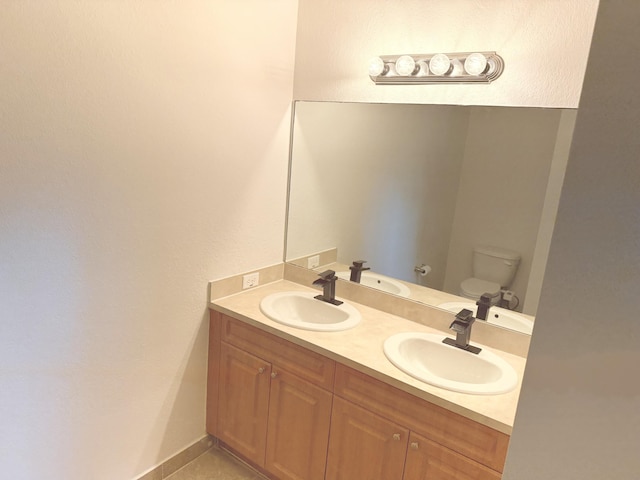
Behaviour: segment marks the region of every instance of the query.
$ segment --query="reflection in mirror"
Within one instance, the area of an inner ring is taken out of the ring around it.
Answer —
[[[296,102],[291,162],[286,261],[310,268],[332,268],[346,279],[353,261],[366,260],[360,283],[434,306],[463,302],[475,304],[476,299],[461,298],[461,282],[473,277],[474,247],[491,246],[517,253],[520,259],[511,282],[502,289],[514,293],[511,299],[503,293],[501,306],[491,306],[488,322],[530,333],[509,321],[513,318],[531,323],[536,310],[575,118],[575,111],[543,108]],[[492,304],[501,300],[499,292]]]

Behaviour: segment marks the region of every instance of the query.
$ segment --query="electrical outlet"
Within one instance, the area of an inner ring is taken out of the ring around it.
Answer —
[[[247,274],[243,276],[243,283],[242,288],[245,289],[254,287],[258,285],[259,283],[259,272],[252,272],[254,273]]]
[[[314,269],[318,267],[319,267],[320,260],[319,255],[313,255],[315,256],[308,257],[307,264],[308,262],[307,268],[310,269]]]

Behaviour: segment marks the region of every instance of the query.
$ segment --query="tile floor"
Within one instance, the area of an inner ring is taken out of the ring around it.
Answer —
[[[166,478],[166,480],[265,480],[265,477],[257,473],[245,465],[227,452],[216,446],[214,446],[182,468]]]

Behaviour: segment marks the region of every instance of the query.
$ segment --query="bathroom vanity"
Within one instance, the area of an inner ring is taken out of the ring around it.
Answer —
[[[211,301],[207,422],[207,430],[227,448],[267,475],[280,479],[403,479],[459,479],[496,480],[501,478],[520,385],[512,392],[492,396],[462,394],[441,389],[416,380],[392,366],[382,353],[382,340],[395,332],[435,330],[351,301],[362,315],[362,322],[354,328],[341,332],[312,332],[278,324],[262,314],[258,306],[262,297],[281,291],[310,291],[302,285],[284,279],[264,286]],[[521,377],[524,366],[524,358],[501,352]]]

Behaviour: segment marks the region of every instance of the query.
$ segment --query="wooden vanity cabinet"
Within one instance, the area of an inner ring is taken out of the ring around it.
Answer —
[[[264,466],[264,462],[269,405],[269,397],[271,365],[261,359],[223,342],[220,346],[220,371],[218,417],[218,427],[217,436],[235,450],[252,462],[260,466]]]
[[[410,394],[377,379],[223,314],[211,312],[207,430],[229,447],[269,475],[286,480],[500,480],[505,459],[509,436]]]
[[[354,478],[365,480],[390,479],[415,480],[500,480],[501,474],[434,442],[391,421],[336,396],[334,402],[326,475],[326,480],[350,480]]]
[[[216,412],[216,422],[207,422],[217,430],[211,432],[232,449],[257,466],[280,479],[303,480],[324,480],[331,411],[333,396],[331,391],[335,366],[334,361],[223,315],[212,316],[212,322],[219,321],[219,337],[219,344],[212,346],[210,353],[214,359],[217,354],[218,378],[217,400],[208,404],[208,417]],[[217,367],[210,360],[210,369]]]
[[[332,417],[331,432],[327,462],[326,480],[350,480],[401,479],[403,474],[407,444],[409,436],[409,430],[338,397],[335,397]]]
[[[423,400],[346,366],[338,364],[336,368],[336,378],[334,388],[334,414],[332,421],[327,471],[329,480],[346,478],[341,473],[334,476],[328,475],[336,470],[348,471],[356,465],[367,461],[344,452],[339,443],[334,443],[334,432],[354,427],[341,425],[355,421],[336,414],[337,407],[343,403],[353,406],[347,410],[353,413],[355,408],[368,412],[368,416],[358,415],[358,430],[365,432],[378,432],[381,421],[389,426],[385,433],[386,446],[376,452],[376,456],[387,456],[394,464],[398,462],[394,447],[404,447],[401,462],[404,473],[381,477],[408,480],[500,480],[505,458],[509,436]],[[376,475],[360,477],[374,480]],[[366,448],[371,448],[372,442],[366,442]]]
[[[285,370],[274,366],[271,375],[278,375],[272,380],[270,393],[265,466],[267,470],[282,479],[315,480],[324,479],[333,394],[296,377]]]
[[[403,480],[500,480],[501,474],[432,441],[411,431],[406,458]]]

